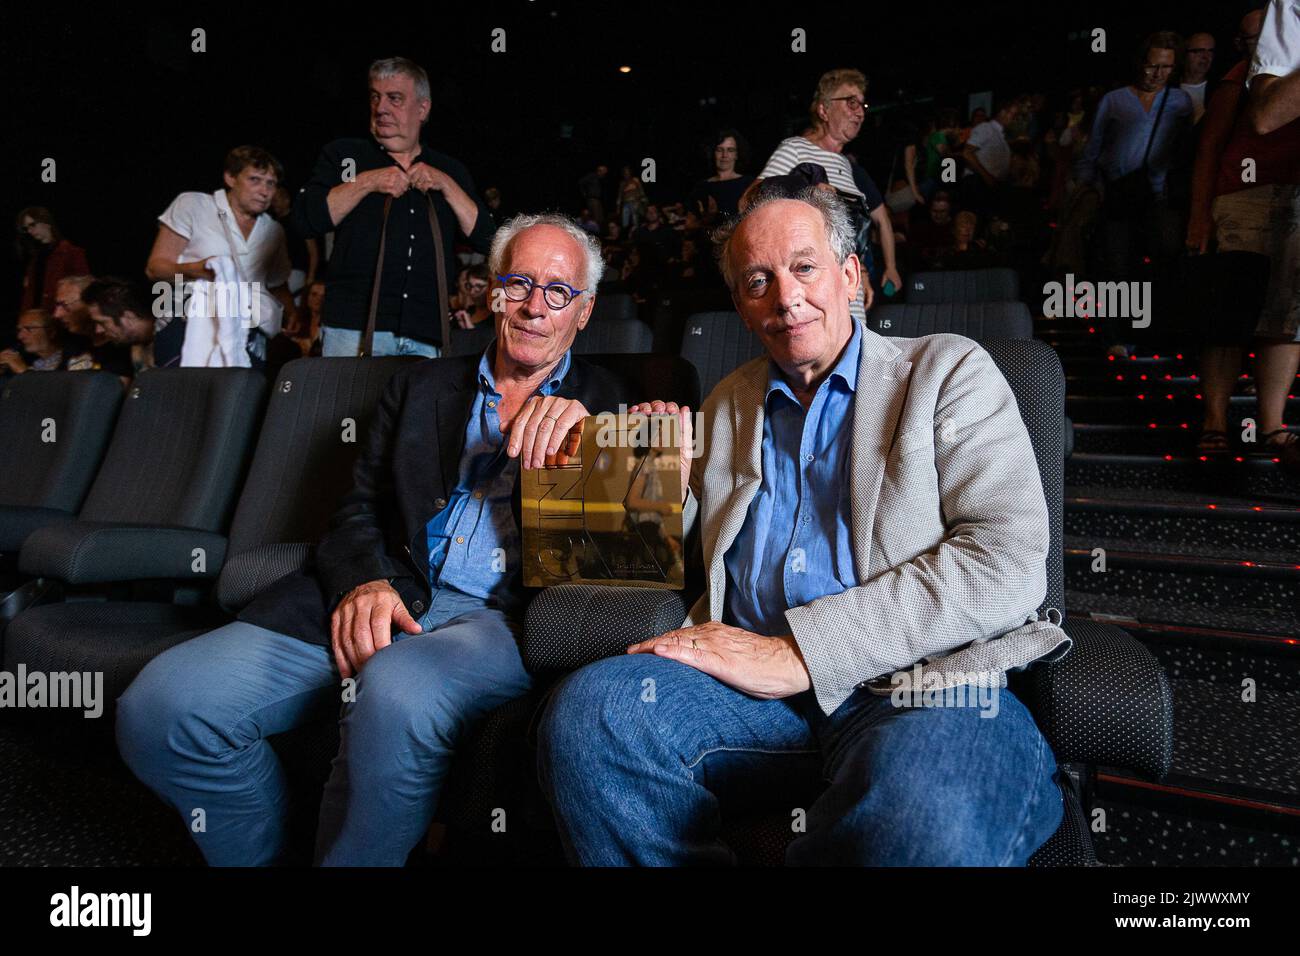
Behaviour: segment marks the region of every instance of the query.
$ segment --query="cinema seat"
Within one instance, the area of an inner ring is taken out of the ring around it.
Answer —
[[[452,328],[451,343],[444,353],[448,357],[454,357],[475,354],[481,354],[495,336],[495,321],[489,319],[468,330]]]
[[[150,601],[81,602],[43,605],[26,610],[11,623],[5,644],[6,667],[24,662],[29,670],[104,670],[107,698],[115,699],[149,660],[167,648],[223,624],[267,585],[309,562],[311,545],[322,535],[341,495],[351,486],[352,467],[383,388],[395,370],[420,358],[413,357],[298,359],[285,365],[271,392],[253,457],[230,525],[224,563],[208,569],[207,578],[216,577],[216,599],[190,605]],[[259,394],[249,394],[239,417],[251,416],[247,441],[250,446],[261,405]],[[232,446],[230,460],[240,466],[245,455]],[[179,375],[206,374],[216,370],[184,369]],[[234,468],[243,479],[243,467]]]
[[[88,372],[54,372],[16,376],[0,389],[0,445],[5,463],[0,468],[0,584],[0,595],[7,595],[18,582],[17,559],[23,543],[34,530],[49,524],[76,518],[107,449],[124,391],[119,378],[110,372]],[[9,604],[6,596],[0,603]]]
[[[1027,306],[1017,301],[992,302],[951,302],[920,304],[878,304],[867,315],[868,327],[884,336],[915,337],[943,332],[956,333],[978,341],[997,338],[1028,339],[1033,336],[1033,320]]]
[[[611,353],[650,353],[653,345],[653,331],[649,326],[635,318],[612,318],[598,319],[593,317],[586,327],[577,334],[572,349],[574,353],[586,356]]]
[[[905,283],[905,301],[909,304],[993,302],[1020,300],[1019,275],[1011,268],[989,268],[985,269],[919,272],[911,274]]]
[[[720,380],[744,363],[765,353],[762,344],[745,326],[738,313],[731,310],[693,314],[685,323],[681,341],[681,355],[695,367],[699,375],[702,396],[707,397]]]
[[[637,304],[632,295],[624,292],[611,292],[597,294],[591,318],[591,323],[615,321],[639,320]]]
[[[1067,812],[1058,832],[1034,854],[1029,865],[1097,865],[1084,812],[1084,794],[1094,766],[1125,767],[1157,782],[1167,774],[1172,760],[1172,703],[1166,675],[1151,653],[1121,629],[1098,621],[1066,621],[1062,625],[1075,641],[1073,651],[1063,660],[1009,675],[1009,688],[1028,705],[1063,769],[1058,778]],[[680,623],[691,595],[668,591],[564,586],[546,591],[531,605],[522,648],[526,666],[544,683],[585,663],[623,652],[626,646]],[[1047,562],[1048,589],[1039,616],[1063,607],[1062,484],[1064,378],[1057,355],[1045,344],[1031,340],[994,340],[983,344],[1012,387],[1031,438],[1048,507],[1051,544]],[[722,809],[723,830],[743,863],[779,864],[791,835],[788,808],[724,805]],[[537,714],[517,707],[514,726],[492,728],[497,748],[513,754],[526,751]],[[536,796],[526,792],[479,794],[481,803],[469,820],[483,828],[489,808],[512,804],[525,809]],[[504,771],[479,768],[477,781],[507,779]],[[806,791],[815,798],[820,783],[810,776]]]

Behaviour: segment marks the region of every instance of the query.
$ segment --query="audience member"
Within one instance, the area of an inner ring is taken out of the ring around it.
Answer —
[[[747,142],[736,129],[722,129],[715,137],[712,153],[713,175],[695,185],[688,199],[688,206],[699,215],[705,228],[712,228],[726,218],[737,215],[740,199],[755,177],[744,173],[749,167],[749,151]]]
[[[21,210],[16,218],[18,255],[23,262],[24,274],[19,309],[39,308],[51,313],[55,307],[57,283],[66,276],[86,274],[90,271],[83,250],[62,236],[50,211],[45,207],[31,206]]]
[[[604,206],[605,182],[608,172],[608,167],[604,164],[599,164],[579,180],[578,189],[584,206],[589,210],[592,217],[597,223],[603,223],[606,219]]]
[[[1229,453],[1228,433],[1238,431],[1238,423],[1228,421],[1229,402],[1240,367],[1244,346],[1257,342],[1255,372],[1259,441],[1278,454],[1288,469],[1300,469],[1300,440],[1284,426],[1285,409],[1300,360],[1300,302],[1296,285],[1300,270],[1300,117],[1266,135],[1256,134],[1249,118],[1245,85],[1250,49],[1246,56],[1225,75],[1210,100],[1197,155],[1186,244],[1193,253],[1206,253],[1215,244],[1211,274],[1214,288],[1203,324],[1206,334],[1202,357],[1204,420],[1198,451],[1209,456]],[[1241,36],[1258,34],[1264,12],[1254,11],[1241,20]],[[1248,159],[1254,163],[1254,180],[1243,183],[1243,162]]]
[[[454,237],[461,234],[476,252],[486,252],[494,227],[490,212],[479,198],[469,173],[459,161],[422,143],[420,135],[431,109],[429,80],[423,68],[407,59],[394,58],[375,61],[369,69],[370,138],[343,138],[324,146],[311,177],[296,201],[291,218],[301,234],[312,238],[336,230],[324,310],[323,355],[356,356],[361,346],[381,242],[384,248],[372,354],[438,355],[443,344],[438,288],[440,265],[449,295],[458,270]],[[442,262],[438,263],[424,192],[432,199],[441,234]]]
[[[314,238],[303,238],[290,225],[292,198],[288,189],[282,183],[277,185],[271,206],[272,216],[283,227],[291,270],[287,284],[296,306],[298,294],[316,281],[320,263],[320,241]]]
[[[182,192],[159,217],[158,232],[146,266],[147,277],[162,283],[185,281],[187,295],[184,321],[178,314],[170,319],[184,328],[181,364],[187,366],[264,366],[267,340],[280,332],[282,314],[292,315],[294,307],[287,285],[292,270],[284,230],[269,212],[283,170],[278,160],[259,146],[239,146],[225,156],[223,176],[224,187],[213,192]]]
[[[1262,135],[1275,131],[1300,115],[1300,0],[1271,0],[1247,76],[1247,84],[1251,93],[1251,110],[1256,133]]]
[[[1191,117],[1193,104],[1187,94],[1175,86],[1184,44],[1177,34],[1166,31],[1150,34],[1140,46],[1136,60],[1137,81],[1106,94],[1099,104],[1090,138],[1074,172],[1081,183],[1102,183],[1103,276],[1106,281],[1130,281],[1143,257],[1151,261],[1152,282],[1164,278],[1179,248],[1183,230],[1180,211],[1166,201],[1166,175],[1174,159],[1175,145]],[[1103,324],[1112,356],[1125,357],[1129,351],[1121,340],[1124,333],[1115,316]]]
[[[61,339],[62,329],[49,313],[42,309],[27,309],[19,313],[16,329],[21,350],[7,349],[0,351],[0,369],[15,375],[30,371],[60,370],[67,367],[65,354]]]
[[[128,384],[132,377],[156,367],[180,365],[180,344],[173,335],[168,342],[158,343],[155,339],[155,319],[149,308],[129,283],[122,279],[107,277],[94,280],[81,294],[100,335],[109,343],[130,348],[131,370],[120,375],[124,384]],[[174,330],[178,324],[173,322],[167,327]]]
[[[856,69],[835,69],[821,75],[810,108],[811,126],[800,135],[782,140],[768,160],[757,181],[787,174],[801,163],[814,163],[825,170],[828,183],[850,208],[858,236],[858,254],[869,274],[874,264],[868,240],[868,231],[872,223],[876,227],[885,262],[879,276],[881,284],[890,283],[895,288],[901,288],[902,282],[895,259],[896,253],[892,226],[879,191],[864,170],[843,153],[845,145],[857,137],[865,117],[866,77]],[[858,285],[858,299],[853,308],[854,317],[863,318],[870,305],[870,284],[865,282]]]
[[[999,105],[992,119],[973,127],[961,153],[966,165],[961,185],[963,205],[979,214],[988,215],[996,209],[1000,188],[1010,178],[1011,149],[1006,136],[1006,129],[1016,122],[1021,114],[1021,106],[1018,100],[1009,100]]]
[[[632,167],[625,165],[622,169],[618,195],[618,220],[623,230],[629,234],[640,225],[648,200],[640,179],[633,171]]]
[[[95,281],[93,276],[70,276],[60,280],[57,290],[57,302],[53,317],[64,327],[64,348],[67,353],[66,368],[73,371],[102,369],[128,378],[133,372],[130,347],[109,342],[97,326],[82,298],[83,291]]]
[[[1209,96],[1212,91],[1209,87],[1209,74],[1213,64],[1215,53],[1215,39],[1212,34],[1205,32],[1197,32],[1188,37],[1187,42],[1185,67],[1180,87],[1191,99],[1193,106],[1193,123],[1199,123],[1204,113]]]

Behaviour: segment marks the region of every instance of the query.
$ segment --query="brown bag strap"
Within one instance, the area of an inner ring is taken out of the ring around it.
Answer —
[[[444,244],[432,195],[426,192],[425,197],[428,203],[428,213],[435,251],[435,271],[441,330],[441,348],[445,351],[450,345],[450,321],[449,294],[445,266]],[[378,253],[365,331],[361,339],[358,357],[364,357],[372,354],[382,272],[385,258],[387,225],[394,197],[385,196]]]
[[[359,346],[358,357],[365,357],[371,355],[372,351],[383,266],[385,257],[387,224],[392,204],[392,196],[386,195],[384,201],[378,252],[366,326]]]

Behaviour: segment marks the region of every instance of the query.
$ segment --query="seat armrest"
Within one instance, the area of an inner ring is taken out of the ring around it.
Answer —
[[[687,614],[679,591],[652,588],[581,585],[562,585],[545,589],[532,601],[527,613],[522,649],[523,663],[530,672],[568,672],[603,658],[623,653],[628,646],[680,627]]]
[[[1057,662],[1033,666],[1023,674],[1013,675],[1012,688],[1032,712],[1053,750],[1058,764],[1071,762],[1119,767],[1139,772],[1159,781],[1169,773],[1173,750],[1173,719],[1172,694],[1164,669],[1146,647],[1117,626],[1083,618],[1067,620],[1061,625],[1074,641],[1072,652]]]
[[[44,527],[32,532],[25,541],[19,557],[20,572],[28,575],[56,578],[71,584],[88,584],[156,579],[214,579],[221,570],[227,546],[226,536],[201,530],[83,521],[72,521]]]

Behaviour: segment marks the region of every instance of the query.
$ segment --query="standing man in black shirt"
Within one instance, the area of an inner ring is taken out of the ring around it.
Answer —
[[[421,66],[401,57],[373,62],[369,72],[371,139],[351,138],[333,141],[323,149],[310,179],[299,194],[292,213],[292,225],[305,238],[336,231],[322,321],[323,356],[356,356],[367,318],[386,197],[391,197],[372,354],[413,354],[436,357],[443,348],[436,268],[444,269],[449,289],[454,287],[457,268],[453,241],[460,234],[478,251],[486,253],[494,230],[490,213],[477,194],[470,175],[459,161],[420,143],[420,130],[431,108],[429,80]],[[438,263],[424,195],[432,197],[442,237],[443,263]]]

